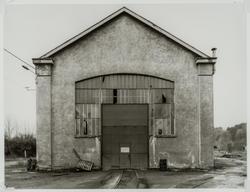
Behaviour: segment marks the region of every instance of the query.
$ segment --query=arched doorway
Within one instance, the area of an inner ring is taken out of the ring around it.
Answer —
[[[102,169],[126,168],[143,169],[148,167],[148,141],[150,136],[155,135],[175,135],[174,124],[174,82],[172,81],[152,76],[140,74],[109,74],[91,78],[76,82],[76,137],[100,137],[102,142],[101,145],[101,151]]]

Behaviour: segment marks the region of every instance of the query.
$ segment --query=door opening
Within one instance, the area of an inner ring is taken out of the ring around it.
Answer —
[[[104,104],[102,107],[102,167],[104,170],[111,169],[144,169],[148,167],[148,104],[118,104],[114,105]]]

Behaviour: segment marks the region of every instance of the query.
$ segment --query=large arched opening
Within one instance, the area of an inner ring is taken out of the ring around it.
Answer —
[[[75,134],[76,138],[89,137],[101,137],[101,152],[102,168],[105,169],[125,168],[142,169],[148,168],[149,156],[148,142],[150,136],[157,136],[161,137],[175,135],[174,120],[174,82],[162,78],[141,74],[128,74],[121,73],[117,74],[110,74],[93,77],[76,82],[75,88],[76,90],[76,125]]]

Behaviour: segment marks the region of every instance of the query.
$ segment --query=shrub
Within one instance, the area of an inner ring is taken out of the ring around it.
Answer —
[[[230,152],[235,151],[244,151],[246,146],[246,123],[242,123],[232,127],[228,127],[227,129],[220,128],[216,128],[214,131],[214,136],[215,146],[216,146],[218,150],[222,150]]]
[[[12,158],[19,157],[24,157],[24,152],[26,149],[26,153],[27,157],[32,157],[36,156],[36,141],[35,137],[31,134],[22,134],[12,138],[6,137],[5,138],[5,157],[14,157]]]

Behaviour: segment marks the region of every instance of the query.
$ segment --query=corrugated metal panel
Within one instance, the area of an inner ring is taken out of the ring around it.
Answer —
[[[132,87],[131,88],[134,88],[131,86],[133,86],[132,80],[133,80],[131,75],[127,75],[127,80],[126,87],[128,88]]]
[[[131,103],[148,103],[149,99],[149,90],[145,89],[118,89],[118,96],[117,94],[118,102],[116,102],[122,104]]]
[[[136,76],[136,87],[137,89],[145,87],[144,86],[143,84],[144,84],[143,80],[144,80],[142,76]]]
[[[126,74],[113,74],[115,75],[110,75],[102,76],[86,80],[81,81],[76,83],[76,88],[92,88],[96,89],[101,88],[113,89],[126,88],[133,88],[133,89],[137,88],[141,89],[146,88],[150,88],[150,84],[153,88],[172,88],[174,87],[174,83],[170,81],[154,77],[140,75]]]
[[[132,88],[136,88],[136,80],[137,76],[132,76]]]
[[[117,102],[120,103],[149,103],[149,101],[152,103],[171,103],[173,100],[173,89],[118,89],[117,96]],[[76,89],[76,103],[113,103],[113,89],[101,89],[103,90],[97,89]],[[151,102],[150,100],[151,97]]]
[[[100,90],[96,89],[86,89],[80,88],[82,89],[76,89],[76,103],[99,103],[100,95]]]
[[[75,95],[75,102],[78,103],[78,102],[80,99],[79,100],[80,95],[79,90],[78,92],[76,88]]]
[[[159,85],[159,83],[160,79],[151,78],[151,82],[152,88],[161,88]]]
[[[109,88],[114,89],[115,88],[114,83],[114,76],[108,76],[107,79],[105,86],[107,86],[104,88]]]
[[[102,103],[113,103],[113,90],[112,89],[108,90],[110,89],[103,89],[102,92]]]
[[[123,86],[125,89],[129,88],[129,84],[128,86],[129,80],[128,75],[124,75],[124,84]]]
[[[87,121],[88,127],[88,135],[100,135],[101,131],[100,124],[101,126],[100,108],[101,104],[113,104],[114,100],[114,89],[117,89],[117,100],[116,104],[149,104],[149,130],[150,134],[158,134],[158,128],[163,130],[162,134],[171,135],[175,134],[174,125],[174,84],[173,82],[153,77],[138,75],[107,75],[79,82],[76,83],[76,135],[82,135],[84,131],[81,124]],[[170,104],[171,108],[171,117],[161,117],[157,116],[157,110],[154,105],[158,103],[163,105]]]
[[[76,136],[86,136],[86,135],[90,136],[94,136],[99,134],[100,126],[100,104],[77,104],[76,107],[76,113],[79,113],[79,115],[76,115]]]
[[[147,87],[149,90],[150,87],[150,81],[151,77],[149,78],[145,78],[145,80],[147,85],[146,89]]]

